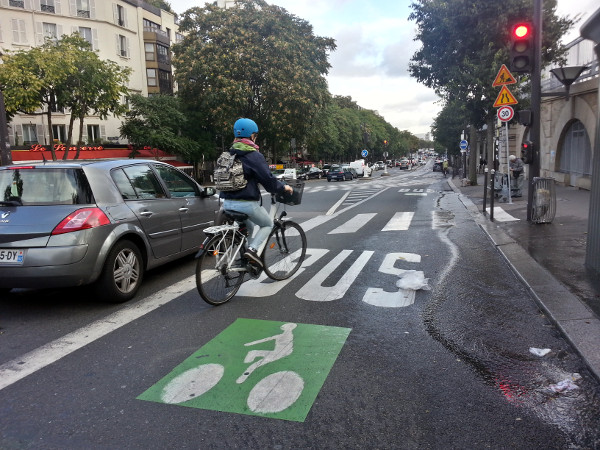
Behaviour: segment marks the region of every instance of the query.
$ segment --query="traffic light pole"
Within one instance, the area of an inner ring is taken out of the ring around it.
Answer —
[[[10,148],[8,140],[8,129],[7,125],[5,107],[3,94],[0,88],[0,165],[4,166],[12,164],[12,157]]]
[[[532,220],[534,178],[540,177],[540,153],[541,141],[540,143],[541,129],[540,115],[541,109],[541,53],[542,31],[542,4],[543,0],[534,0],[533,17],[534,39],[534,54],[533,69],[531,75],[531,92],[532,126],[530,132],[530,139],[533,143],[533,160],[530,166],[528,184],[529,182],[528,194],[527,217],[528,222]]]

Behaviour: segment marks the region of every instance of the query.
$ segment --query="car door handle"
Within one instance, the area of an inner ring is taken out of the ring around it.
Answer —
[[[152,213],[154,212],[148,211],[143,211],[139,213],[141,214],[140,215],[145,217],[149,217],[154,214]]]
[[[181,212],[185,212],[189,211],[189,208],[185,207],[180,207],[179,210]]]

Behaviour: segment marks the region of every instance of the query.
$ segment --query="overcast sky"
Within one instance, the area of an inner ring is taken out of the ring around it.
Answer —
[[[408,21],[412,0],[266,0],[272,4],[276,4],[312,24],[316,35],[336,39],[337,49],[330,57],[331,68],[328,76],[329,90],[334,95],[351,96],[360,106],[377,111],[385,120],[401,130],[405,130],[422,137],[430,131],[431,124],[441,108],[438,97],[429,89],[418,83],[407,74],[408,62],[420,44],[414,41],[415,23]],[[558,14],[572,16],[582,12],[583,18],[563,41],[569,42],[579,36],[579,26],[599,7],[598,0],[558,0]],[[193,6],[204,6],[205,0],[168,0],[178,15]],[[484,2],[498,0],[473,0]]]

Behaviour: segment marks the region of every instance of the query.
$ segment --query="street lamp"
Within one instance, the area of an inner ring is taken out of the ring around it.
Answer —
[[[582,72],[588,68],[587,66],[572,66],[568,67],[562,67],[551,69],[552,74],[565,86],[566,91],[565,100],[569,100],[569,93],[570,87],[574,81],[575,82]]]

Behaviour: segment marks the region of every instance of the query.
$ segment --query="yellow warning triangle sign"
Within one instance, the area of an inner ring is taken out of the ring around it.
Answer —
[[[497,107],[517,104],[518,102],[511,92],[506,86],[502,86],[502,88],[493,106],[493,107]]]
[[[508,69],[504,63],[500,69],[494,81],[492,86],[494,87],[511,84],[515,84],[516,80],[513,76]]]

